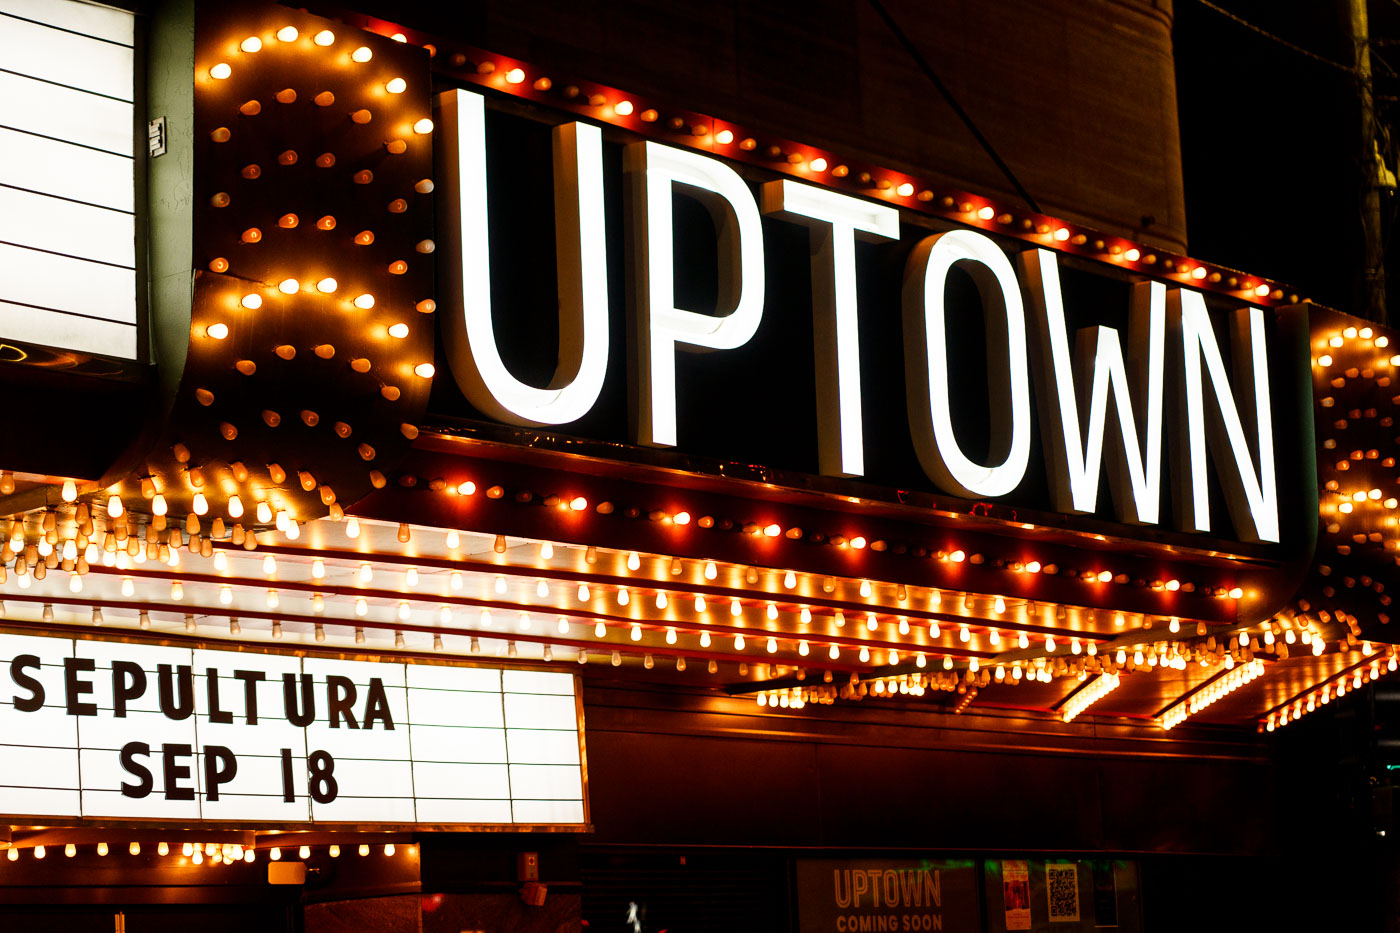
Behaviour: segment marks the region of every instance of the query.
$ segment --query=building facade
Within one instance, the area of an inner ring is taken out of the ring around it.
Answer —
[[[239,928],[433,930],[1155,930],[1325,923],[1386,930],[1394,889],[1382,732],[1396,528],[1393,335],[1274,282],[1189,253],[1182,198],[1168,3],[760,5],[372,5],[353,9],[175,3],[124,9],[68,0],[0,2],[0,316],[7,443],[1,452],[0,810],[9,820],[0,894],[14,922],[86,929]]]

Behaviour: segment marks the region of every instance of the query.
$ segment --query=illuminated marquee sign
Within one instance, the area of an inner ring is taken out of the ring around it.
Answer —
[[[799,290],[773,276],[770,217],[810,227],[808,263],[819,472],[832,476],[865,478],[873,443],[889,447],[888,420],[872,434],[863,387],[871,348],[863,329],[887,311],[901,318],[905,421],[919,469],[938,490],[967,499],[998,500],[1026,487],[1037,424],[1050,509],[1091,515],[1101,509],[1100,485],[1104,473],[1114,520],[1133,525],[1171,524],[1184,533],[1220,532],[1220,518],[1211,514],[1212,484],[1239,540],[1269,543],[1281,540],[1267,322],[1264,310],[1244,304],[1231,309],[1230,338],[1219,337],[1202,291],[1146,281],[1127,287],[1113,317],[1128,326],[1075,326],[1056,252],[1031,248],[1014,257],[982,231],[904,228],[895,208],[788,179],[764,182],[756,193],[728,162],[646,140],[621,146],[630,318],[628,323],[631,441],[653,447],[684,447],[682,351],[722,354],[744,347],[769,323],[768,302]],[[488,233],[501,225],[490,209],[488,108],[480,93],[456,89],[440,96],[439,150],[444,339],[453,373],[471,406],[497,420],[524,426],[572,425],[589,416],[605,393],[612,356],[609,275],[623,236],[608,226],[603,133],[574,121],[552,128],[558,323],[557,361],[547,379],[532,381],[512,373],[499,339],[519,309],[493,310],[493,257],[503,253]],[[712,253],[717,282],[711,311],[679,298],[688,257],[678,205],[686,199],[702,203],[713,227],[712,241],[694,252]],[[905,253],[898,304],[877,308],[862,287],[857,241],[884,243]],[[986,419],[974,441],[958,409],[983,388],[966,377],[969,352],[985,355]],[[951,335],[971,313],[986,322],[983,339],[957,344]],[[972,281],[956,305],[949,296],[959,275]],[[899,359],[899,348],[882,344],[875,351]],[[729,377],[742,384],[747,372],[737,367]]]
[[[135,211],[134,14],[75,0],[9,0],[0,4],[0,338],[129,359],[138,355],[136,215]]]
[[[0,813],[31,818],[128,818],[273,824],[586,824],[580,731],[574,675],[523,670],[374,662],[0,634]]]

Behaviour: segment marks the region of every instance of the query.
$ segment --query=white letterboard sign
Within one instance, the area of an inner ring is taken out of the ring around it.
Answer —
[[[74,0],[0,0],[0,338],[132,359],[138,352],[136,286],[134,44],[135,16],[129,12]]]
[[[537,671],[361,661],[21,635],[0,634],[0,812],[10,816],[161,819],[185,822],[415,824],[583,824],[585,817],[581,744],[573,674]]]

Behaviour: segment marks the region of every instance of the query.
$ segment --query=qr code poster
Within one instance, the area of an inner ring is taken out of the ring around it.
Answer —
[[[1063,864],[1046,863],[1046,874],[1050,922],[1076,922],[1080,920],[1077,865],[1073,863]]]

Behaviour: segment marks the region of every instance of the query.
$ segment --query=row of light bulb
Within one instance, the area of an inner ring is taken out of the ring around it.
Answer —
[[[1164,712],[1159,720],[1162,727],[1169,730],[1193,715],[1207,708],[1262,675],[1265,668],[1263,659],[1256,659],[1244,664],[1233,667],[1184,700],[1177,703]]]
[[[1067,724],[1121,685],[1121,677],[1118,673],[1100,675],[1077,691],[1066,700],[1060,710],[1060,718]]]
[[[1208,592],[1220,599],[1242,599],[1245,594],[1241,587],[1198,585],[1176,579],[1156,580],[1147,582],[1152,591],[1183,592]],[[784,528],[776,522],[750,522],[734,524],[751,535],[775,538],[784,537],[794,540],[803,538],[805,532],[799,527]],[[671,512],[658,509],[646,513],[653,521],[684,526],[692,524],[704,529],[716,527],[716,520],[707,514],[696,519],[686,510]],[[886,550],[888,546],[883,540],[871,541],[859,534],[848,537],[839,534],[828,537],[827,541],[842,549],[862,549]],[[941,562],[986,564],[986,558],[980,554],[969,555],[962,549],[932,551],[930,557]],[[1077,578],[1086,583],[1129,583],[1129,575],[1102,569],[1079,572]],[[1055,564],[1044,565],[1038,560],[1008,562],[1003,569],[1013,573],[1061,573]],[[543,501],[556,503],[561,510],[581,511],[589,507],[585,497],[548,496]],[[449,495],[470,495],[476,493],[477,483],[470,481],[458,483],[444,483],[443,492]],[[595,507],[598,514],[619,514],[620,508],[608,500]],[[503,486],[494,485],[487,488],[487,498],[500,499],[506,494]],[[640,559],[636,552],[629,552],[627,570],[634,572],[640,568]],[[497,536],[496,553],[504,553],[507,548],[504,536]],[[998,614],[1006,612],[1006,601],[999,597],[994,602]],[[785,585],[791,589],[795,584],[795,575],[790,571],[785,574]],[[870,595],[870,581],[861,581],[862,596]],[[706,579],[713,579],[713,561],[706,563]],[[897,584],[898,598],[904,600],[905,585]],[[1027,599],[1026,609],[1033,614],[1036,603]],[[938,606],[939,592],[933,590],[934,608]],[[671,558],[673,574],[679,558]],[[825,585],[824,589],[831,593],[831,585]]]
[[[625,562],[630,572],[640,569],[641,559],[637,552],[628,552]],[[227,605],[233,601],[232,587],[226,584],[220,588],[220,602]],[[313,577],[324,578],[325,570],[323,559],[317,558],[313,560]],[[899,663],[899,653],[891,648],[876,662]],[[541,559],[552,559],[554,550],[552,543],[544,542],[540,547]],[[717,577],[717,568],[713,561],[707,561],[703,572],[708,580]],[[175,580],[172,584],[172,599],[183,600],[183,583]],[[271,555],[264,555],[264,571],[276,573],[276,559]],[[399,601],[399,619],[406,620],[409,616],[411,607],[407,601]],[[363,617],[368,611],[367,601],[360,597],[356,601],[356,614]],[[1084,650],[1076,636],[1070,639],[1070,653],[1077,655]],[[312,596],[313,607],[318,612],[324,611],[324,600],[319,593]],[[873,656],[868,647],[862,646],[859,655],[862,663],[868,663]],[[361,563],[360,573],[362,582],[373,573],[369,563]],[[418,569],[410,567],[405,574],[406,583],[414,585]],[[959,626],[959,638],[965,643],[970,640],[971,634],[967,626]],[[280,600],[276,590],[269,590],[268,600],[271,607],[276,608]],[[777,652],[777,640],[770,635],[765,643],[769,653]],[[633,622],[631,634],[632,640],[639,641],[642,633],[641,626]],[[870,595],[873,591],[869,580],[862,580],[860,586],[862,595]],[[677,636],[674,627],[667,627],[666,639],[669,644],[675,644]],[[528,613],[521,613],[521,631],[529,630],[531,624]],[[796,576],[789,570],[784,577],[784,585],[790,587],[796,584]],[[746,640],[742,634],[735,637],[735,650],[745,650]],[[810,649],[806,640],[798,640],[798,652],[805,657]],[[451,608],[444,606],[439,609],[445,623],[451,622]],[[1046,638],[1045,650],[1052,654],[1056,648],[1054,636]],[[214,556],[215,566],[226,565],[226,555],[221,551]],[[448,530],[446,542],[452,547],[454,537],[460,545],[460,534]],[[1018,633],[1018,645],[1023,648],[1029,647],[1029,640],[1025,633]],[[988,634],[993,646],[1000,643],[1000,634],[993,628]],[[708,632],[701,632],[700,647],[707,648],[711,639]],[[123,592],[129,595],[135,591],[129,578],[123,581]],[[595,634],[601,637],[606,634],[606,626],[599,621],[595,626]],[[560,618],[560,634],[569,634],[568,619]],[[828,650],[834,661],[840,657],[840,648],[832,644]],[[908,633],[908,619],[900,619],[900,634]],[[931,624],[930,635],[936,638],[940,633],[936,621]],[[627,603],[626,588],[619,588],[619,602]],[[460,586],[461,574],[454,571],[451,575],[455,586]],[[1087,650],[1089,656],[1096,654],[1096,645],[1090,640]],[[580,588],[580,597],[586,599],[589,594],[585,583]],[[921,652],[915,659],[921,668],[927,661]],[[776,606],[770,603],[766,609],[770,618],[775,614]],[[810,621],[810,610],[803,606],[804,623]],[[731,613],[742,605],[737,599],[730,603]],[[836,621],[839,628],[844,619],[838,609]],[[497,577],[498,592],[504,585],[504,577]],[[945,669],[952,667],[952,658],[944,658]],[[1121,665],[1127,660],[1121,650],[1117,661]],[[867,620],[867,627],[872,628],[875,618],[872,614]],[[536,585],[548,588],[548,584],[541,578]],[[1141,665],[1142,659],[1139,651],[1134,661]],[[1177,658],[1175,664],[1184,667],[1184,660]],[[1172,619],[1172,629],[1177,629],[1177,620]],[[325,637],[322,631],[318,631],[318,639]],[[664,593],[658,593],[658,599],[665,599]],[[941,596],[935,590],[934,597],[941,600]],[[1156,657],[1148,659],[1149,667]],[[698,603],[703,596],[695,596]]]
[[[1400,665],[1397,661],[1395,646],[1391,646],[1385,659],[1375,659],[1337,677],[1329,682],[1310,689],[1306,697],[1298,697],[1273,712],[1260,722],[1260,729],[1269,732],[1293,722],[1327,704],[1346,695],[1350,690],[1360,689],[1363,685],[1397,669]]]
[[[830,155],[798,143],[771,144],[761,151],[775,165],[806,178],[819,178],[828,172],[835,179],[853,178],[879,195],[900,198],[907,207],[960,214],[964,222],[998,223],[1010,234],[1061,250],[1069,245],[1106,254],[1109,261],[1124,262],[1149,268],[1159,263],[1158,255],[1133,246],[1108,243],[1086,227],[1077,234],[1062,222],[1033,214],[1018,220],[1011,210],[999,209],[983,199],[972,200],[945,195],[939,199],[930,188],[919,189],[908,176],[883,170],[856,172]],[[1264,281],[1235,275],[1226,270],[1212,271],[1202,263],[1182,257],[1160,259],[1162,268],[1199,286],[1207,283],[1256,299],[1284,300],[1284,292]],[[715,128],[715,121],[702,116],[697,123],[676,116],[663,125],[706,148],[722,154],[732,145],[744,153],[759,151],[759,142],[752,136],[739,137],[728,127]],[[603,116],[633,130],[660,122],[660,113],[652,107],[637,112],[632,100],[601,93],[578,96],[576,86],[570,86],[578,100],[569,99],[576,106],[585,103]],[[530,91],[548,92],[556,83],[543,74],[531,81],[525,69],[518,64],[499,70],[495,62],[485,60],[474,68],[476,79],[516,95],[531,97]],[[1297,302],[1297,294],[1288,299]]]
[[[196,866],[207,860],[214,864],[241,862],[250,863],[255,862],[257,851],[254,847],[227,843],[202,843],[185,842],[180,845],[180,855],[189,859]],[[33,858],[39,860],[46,858],[48,846],[36,845],[28,848]],[[266,849],[269,860],[276,861],[283,858],[282,847],[271,847]],[[157,844],[156,851],[159,856],[168,856],[173,849],[170,843],[162,841]],[[63,845],[63,854],[70,858],[77,856],[78,846],[74,842]],[[107,856],[110,850],[109,843],[102,841],[95,845],[94,850],[98,856]],[[20,857],[21,847],[11,846],[7,851],[7,861],[17,861]],[[127,846],[129,854],[135,856],[142,852],[142,844],[138,841],[130,841]],[[341,856],[341,845],[331,844],[326,847],[327,854],[333,858]],[[302,845],[297,850],[297,856],[302,859],[310,858],[312,850],[310,846]],[[385,856],[394,856],[397,850],[394,843],[385,843],[381,849]],[[371,845],[362,843],[358,845],[358,853],[361,857],[371,855]]]
[[[325,574],[324,560],[317,558],[312,561],[312,578],[323,579]],[[630,572],[640,568],[640,556],[635,552],[629,552],[625,562]],[[264,572],[272,576],[276,571],[276,561],[272,555],[265,555]],[[220,601],[226,605],[232,603],[232,588],[225,584],[220,590]],[[367,583],[372,576],[370,565],[365,561],[360,568],[360,583]],[[718,576],[714,561],[705,561],[704,574],[708,580]],[[222,571],[228,565],[223,550],[214,555],[215,568]],[[630,600],[629,591],[622,586],[616,591],[618,602],[625,606]],[[553,545],[545,541],[540,548],[541,559],[553,558]],[[446,541],[450,548],[460,544],[460,537],[456,531],[448,530]],[[1000,646],[1000,633],[994,628],[988,630],[988,638],[993,647]],[[450,574],[452,589],[460,589],[463,581],[460,572],[455,571]],[[869,597],[873,592],[870,580],[861,580],[860,589],[862,597]],[[409,586],[416,585],[417,569],[409,567],[404,576]],[[744,609],[738,598],[730,601],[731,615],[741,615]],[[183,585],[176,580],[172,585],[172,598],[183,599]],[[959,639],[966,644],[971,638],[969,627],[963,625],[959,627]],[[1006,612],[1005,599],[997,596],[993,601],[993,611]],[[791,570],[784,575],[784,585],[789,588],[796,586],[796,576]],[[705,612],[707,607],[702,595],[694,595],[696,612]],[[655,598],[659,608],[665,608],[668,600],[665,591],[657,591]],[[592,595],[585,583],[578,586],[580,600],[587,601]],[[547,597],[550,588],[546,580],[540,578],[536,591]],[[832,618],[837,628],[844,627],[844,614],[838,608]],[[1024,632],[1017,635],[1018,648],[1027,649],[1030,641]],[[367,614],[367,602],[359,597],[356,604],[357,615]],[[767,617],[772,621],[777,615],[777,605],[770,602],[766,608]],[[878,627],[877,617],[872,613],[866,619],[867,628],[873,631]],[[812,618],[810,608],[800,608],[802,623],[810,623]],[[1053,636],[1048,636],[1045,643],[1046,653],[1054,653],[1056,646]],[[358,524],[352,517],[347,523],[347,533],[358,534]],[[1081,647],[1078,637],[1070,638],[1071,653],[1078,654]],[[506,589],[504,576],[496,576],[496,589],[499,594]],[[132,595],[133,586],[129,578],[123,581],[123,595]],[[909,620],[900,618],[898,623],[901,634],[908,634]],[[276,608],[279,598],[274,589],[269,594],[269,606]],[[930,637],[940,636],[938,622],[930,623]],[[936,589],[931,595],[931,604],[936,606],[943,599]],[[409,604],[400,602],[400,619],[406,618]],[[325,605],[317,593],[312,599],[320,612]],[[1174,633],[1179,627],[1179,620],[1172,618],[1169,627]],[[901,585],[897,587],[898,595],[907,598],[906,588]],[[1095,644],[1090,640],[1087,651],[1091,657],[1095,652]],[[109,500],[109,513],[117,510],[110,503],[120,501],[116,496]],[[640,628],[634,625],[634,640],[639,640]],[[678,559],[672,559],[672,573],[676,572]],[[74,589],[81,589],[81,581],[74,578]],[[668,631],[668,641],[674,643],[674,631]],[[969,595],[965,601],[970,609],[974,597]],[[450,609],[442,607],[443,614],[450,619]],[[24,526],[16,524],[16,531],[22,535]],[[46,541],[40,541],[40,550],[47,548]],[[260,509],[268,509],[267,503],[260,503]],[[278,518],[283,518],[286,512],[278,512]],[[170,561],[177,563],[179,558],[175,555]]]

